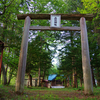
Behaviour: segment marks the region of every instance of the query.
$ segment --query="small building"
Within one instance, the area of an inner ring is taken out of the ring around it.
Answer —
[[[32,86],[36,86],[34,87],[39,86],[39,81],[38,77],[34,77],[36,78],[32,78]],[[41,77],[40,82],[42,87],[48,87],[48,80],[43,80]],[[27,77],[24,81],[24,85],[27,86],[31,83],[30,82],[28,78]]]
[[[51,86],[63,86],[63,84],[64,82],[59,79],[58,80],[56,79],[57,75],[58,74],[52,74],[54,75],[49,75],[48,78],[48,80],[51,84]]]
[[[41,82],[42,87],[48,87],[48,82],[49,84],[48,80],[42,80],[42,84]]]

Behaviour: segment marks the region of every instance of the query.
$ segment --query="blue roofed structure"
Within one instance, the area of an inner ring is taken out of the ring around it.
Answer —
[[[49,75],[48,77],[48,81],[51,81],[55,79],[57,75],[58,74],[52,74],[54,75]]]
[[[56,77],[60,77],[56,74],[51,74],[53,75],[49,75],[48,78],[49,83],[50,81],[51,87],[53,86],[63,86],[64,80],[58,79],[60,78],[56,79],[58,78]],[[63,77],[65,76],[63,75],[59,75]],[[61,88],[62,87],[60,87],[60,88]]]

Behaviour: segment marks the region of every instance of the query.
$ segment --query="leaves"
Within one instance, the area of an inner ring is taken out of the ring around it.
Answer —
[[[98,18],[98,20],[95,24],[95,19],[92,24],[87,22],[89,39],[90,51],[90,57],[94,59],[90,62],[94,67],[98,66],[99,62],[95,62],[96,60],[99,61],[99,47],[97,43],[97,38],[98,40],[99,35],[95,34],[94,30],[93,29],[95,25],[96,27],[94,28],[99,29],[99,21],[100,5],[99,1],[91,0],[80,0],[74,0],[76,1],[70,0],[42,0],[5,0],[7,1],[1,0],[0,3],[0,10],[1,8],[0,17],[0,40],[2,40],[5,44],[5,45],[9,46],[10,50],[10,52],[8,49],[4,50],[4,55],[3,59],[4,63],[8,65],[11,69],[15,68],[17,71],[18,65],[18,60],[20,51],[22,35],[23,32],[24,20],[17,20],[17,14],[24,13],[24,14],[29,13],[39,14],[42,13],[54,13],[56,14],[61,13],[65,14],[86,13],[98,13],[96,17],[95,16],[96,21]],[[38,69],[40,66],[42,75],[44,70],[46,75],[54,73],[58,73],[57,69],[53,69],[52,66],[52,60],[54,57],[56,52],[60,53],[58,57],[60,65],[57,65],[58,69],[59,69],[61,74],[63,73],[66,75],[68,75],[72,73],[72,69],[76,67],[77,72],[82,72],[81,51],[81,45],[80,32],[60,31],[30,31],[29,34],[29,42],[27,58],[27,65],[26,70],[27,74],[29,72],[33,75],[37,73],[38,73]],[[50,26],[50,21],[48,20],[32,20],[31,22],[31,26]],[[61,25],[64,26],[80,26],[78,21],[61,20]],[[61,47],[61,49],[57,50],[58,47]],[[55,48],[51,51],[50,48]],[[74,61],[71,59],[74,58]]]

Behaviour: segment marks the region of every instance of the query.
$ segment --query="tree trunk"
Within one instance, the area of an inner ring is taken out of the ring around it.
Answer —
[[[45,73],[45,69],[43,72],[43,79],[44,81]]]
[[[82,87],[82,78],[80,78],[80,87]]]
[[[28,73],[29,79],[29,86],[32,87],[32,76],[29,74]]]
[[[92,74],[93,86],[96,87],[95,81],[94,77],[93,68],[91,68]]]
[[[100,88],[100,68],[97,68],[97,84]]]
[[[72,79],[72,87],[75,88],[75,70],[73,68]]]
[[[72,82],[72,87],[75,88],[76,86],[76,75],[75,77],[76,73],[76,69],[75,68],[71,71],[73,72],[72,75],[72,80],[73,84]],[[72,67],[74,64],[74,57],[72,57]]]
[[[73,76],[71,72],[71,88],[73,85]]]
[[[8,83],[7,84],[9,85],[11,80],[12,74],[9,75]]]
[[[35,79],[35,88],[37,85],[37,79]]]
[[[1,72],[2,62],[3,54],[4,44],[0,45],[0,75],[1,77]]]
[[[7,76],[8,65],[7,63],[5,70],[6,76]]]
[[[8,68],[8,64],[6,64],[5,73],[6,71],[6,76],[9,76],[7,74]],[[9,46],[8,55],[9,57],[10,55],[10,48]],[[8,83],[7,82],[7,84],[8,84]]]
[[[75,83],[77,89],[78,87],[77,77],[77,73],[75,71]]]
[[[40,66],[39,69],[39,86],[41,86],[40,81]]]
[[[66,86],[67,83],[66,82],[67,78],[65,78],[64,83],[65,88],[67,85]]]
[[[27,85],[27,89],[29,86],[29,80],[28,78]]]
[[[7,78],[5,68],[3,64],[3,63],[2,61],[2,65],[3,77],[3,85],[6,85],[7,83]]]
[[[69,87],[70,86],[69,81],[69,76],[67,79],[67,87]]]
[[[73,69],[73,86],[71,87],[76,88],[78,87],[77,80],[77,76],[76,69]]]
[[[8,83],[7,84],[9,85],[11,80],[12,74],[11,67],[9,73]]]

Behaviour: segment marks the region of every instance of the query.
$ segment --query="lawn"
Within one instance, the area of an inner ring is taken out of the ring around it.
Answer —
[[[15,93],[15,87],[13,86],[6,86],[0,85],[0,98],[1,98],[0,100],[81,100],[79,99],[84,100],[100,100],[100,87],[96,88],[94,88],[94,95],[88,96],[89,95],[84,95],[83,89],[81,87],[80,89],[78,88],[79,89],[75,88],[71,88],[55,89],[51,89],[38,87],[26,88],[25,86],[24,93],[21,95],[19,95]]]

